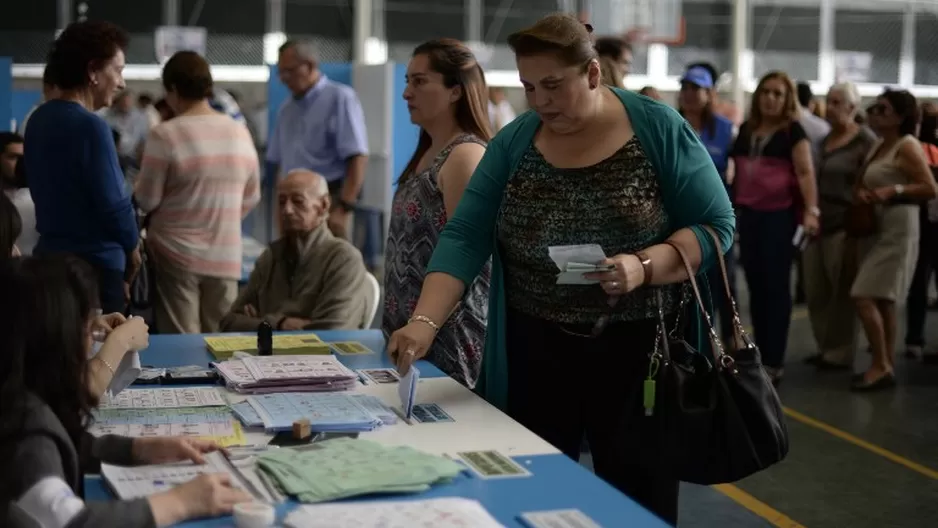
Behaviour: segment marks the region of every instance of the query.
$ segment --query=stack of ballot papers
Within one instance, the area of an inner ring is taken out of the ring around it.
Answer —
[[[303,334],[278,334],[273,336],[272,343],[272,351],[274,355],[327,355],[332,353],[329,345],[323,342],[316,334],[310,333]],[[257,355],[257,336],[235,336],[206,336],[204,340],[209,351],[215,358],[220,360],[229,359],[235,352],[240,351]]]
[[[461,464],[440,456],[427,454],[407,446],[388,446],[361,439],[337,438],[294,449],[283,448],[263,453],[257,459],[258,466],[287,494],[307,503],[318,503],[358,496],[393,493],[416,493],[425,491],[435,484],[450,482],[465,469]]]
[[[397,422],[397,414],[378,397],[364,394],[326,393],[281,393],[273,395],[248,397],[246,400],[230,405],[231,412],[238,418],[245,427],[263,427],[270,431],[289,429],[294,421],[304,418],[310,420],[312,432],[356,432],[371,430],[380,425],[390,425]]]
[[[258,394],[278,392],[314,392],[350,390],[359,382],[357,374],[343,365],[336,357],[329,355],[290,355],[288,356],[249,356],[211,364],[224,380],[229,388],[239,393]]]
[[[284,521],[287,528],[356,528],[367,527],[400,528],[426,527],[441,528],[500,528],[504,526],[493,518],[478,501],[462,498],[449,497],[424,500],[409,501],[330,504],[301,506],[289,514]]]

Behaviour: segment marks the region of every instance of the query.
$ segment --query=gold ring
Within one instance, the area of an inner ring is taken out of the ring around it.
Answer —
[[[405,352],[406,355],[410,356],[414,356],[416,352],[415,351],[414,349],[407,349]]]
[[[610,287],[613,289],[617,289],[619,288],[619,284],[618,281],[611,281],[610,283]]]

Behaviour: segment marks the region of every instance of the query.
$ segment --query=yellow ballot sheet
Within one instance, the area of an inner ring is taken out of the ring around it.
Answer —
[[[327,355],[332,353],[329,345],[325,343],[314,333],[305,333],[303,334],[284,334],[274,335],[272,341],[274,355]],[[237,351],[242,351],[252,354],[257,354],[257,336],[220,336],[208,336],[204,338],[207,347],[214,357],[221,360],[228,359]]]

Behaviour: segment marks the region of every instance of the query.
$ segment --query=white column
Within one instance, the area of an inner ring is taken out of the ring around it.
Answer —
[[[733,0],[732,37],[731,46],[732,68],[733,81],[732,86],[732,100],[740,111],[744,111],[746,106],[745,95],[746,84],[750,82],[752,74],[752,54],[748,52],[749,14],[749,0]]]
[[[915,83],[915,31],[916,22],[915,6],[910,3],[906,5],[902,22],[902,35],[901,50],[899,66],[899,85],[909,90]]]
[[[830,86],[836,82],[836,70],[835,55],[836,51],[835,40],[835,4],[836,0],[820,0],[819,37],[819,45],[818,78],[819,83],[826,86]]]
[[[285,11],[285,0],[266,0],[267,7],[266,20],[266,31],[264,37],[264,60],[266,64],[275,64],[278,59],[278,49],[284,43],[286,39],[284,23]]]
[[[464,20],[463,39],[472,49],[483,42],[483,0],[463,0]]]
[[[180,15],[180,0],[163,0],[162,5],[162,25],[169,26],[176,26],[180,25],[181,16]]]
[[[385,24],[384,20],[385,4],[384,0],[355,0],[353,5],[354,23],[352,39],[353,62],[357,64],[382,64],[387,62],[388,56],[387,42],[385,36]]]
[[[73,21],[73,13],[74,5],[72,0],[57,0],[57,29],[61,31]]]
[[[355,0],[353,7],[354,22],[352,38],[352,43],[353,61],[358,64],[365,62],[367,51],[368,39],[372,37],[372,14],[373,8],[371,0]]]

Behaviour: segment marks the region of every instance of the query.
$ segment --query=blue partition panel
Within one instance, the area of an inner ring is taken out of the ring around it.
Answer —
[[[12,110],[11,111],[12,91],[12,67],[13,63],[11,57],[0,57],[0,130],[8,131],[11,130]]]
[[[396,64],[394,75],[394,90],[392,128],[392,165],[393,169],[392,192],[396,190],[398,178],[415,151],[419,136],[419,128],[411,122],[407,103],[403,98],[403,94],[406,87],[406,64]]]
[[[41,90],[36,90],[14,89],[12,93],[11,106],[11,118],[15,121],[17,130],[21,130],[23,121],[30,110],[42,100],[42,94]]]

